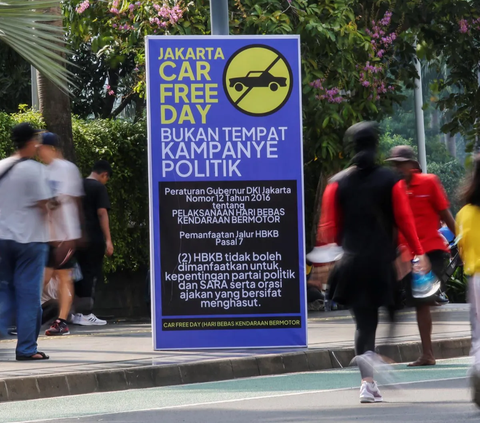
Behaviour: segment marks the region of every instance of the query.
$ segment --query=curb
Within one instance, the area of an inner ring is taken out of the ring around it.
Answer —
[[[206,382],[211,382],[251,377],[324,370],[348,367],[354,356],[353,347],[329,350],[313,349],[289,353],[260,355],[242,358],[212,360],[194,363],[173,365],[134,367],[121,370],[108,370],[18,378],[0,380],[0,402],[26,400],[103,392],[170,386]],[[436,358],[441,359],[455,358],[469,355],[471,338],[459,338],[438,341],[434,341],[434,350]],[[382,345],[376,348],[378,353],[389,357],[399,363],[414,361],[420,354],[422,345],[418,342],[400,344]]]

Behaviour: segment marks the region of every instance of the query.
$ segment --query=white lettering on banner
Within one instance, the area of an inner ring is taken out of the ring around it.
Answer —
[[[278,159],[278,143],[286,140],[286,133],[287,127],[255,127],[247,128],[243,127],[203,128],[176,128],[162,127],[160,135],[161,143],[162,171],[163,178],[173,175],[183,178],[193,177],[197,178],[242,176],[241,167],[242,159]]]

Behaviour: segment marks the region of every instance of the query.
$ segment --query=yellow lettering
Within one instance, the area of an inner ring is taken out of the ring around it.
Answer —
[[[191,66],[189,62],[183,62],[180,73],[178,79],[180,81],[184,79],[185,78],[187,78],[193,81],[195,80],[195,77],[192,70]]]
[[[162,79],[166,80],[167,81],[171,81],[175,79],[176,78],[176,74],[173,73],[171,76],[167,76],[165,73],[165,67],[168,66],[174,68],[176,67],[175,63],[166,61],[162,63],[159,68],[159,73]]]
[[[165,103],[166,97],[171,96],[174,94],[170,91],[166,91],[168,90],[166,89],[173,88],[173,84],[160,84],[160,97],[161,103]]]
[[[206,124],[206,117],[208,112],[211,107],[211,105],[204,106],[206,107],[204,108],[201,107],[203,106],[197,105],[196,106],[202,118],[202,124]]]
[[[165,59],[175,59],[173,52],[171,48],[168,48],[165,55]]]
[[[161,105],[161,123],[164,124],[170,124],[176,121],[177,115],[177,113],[174,107],[170,105]],[[167,110],[171,112],[172,113],[171,118],[167,118]]]
[[[189,103],[187,96],[188,92],[188,86],[184,84],[176,84],[175,87],[175,103],[179,103],[181,98],[185,103]]]
[[[180,116],[178,122],[180,124],[184,123],[184,121],[188,121],[193,124],[195,124],[195,120],[192,112],[189,105],[184,105],[180,114]],[[198,105],[197,108],[199,107]]]
[[[202,89],[203,85],[201,84],[191,84],[191,102],[194,103],[202,103],[204,102],[203,98],[198,98],[196,97],[199,96],[201,97],[203,94],[204,93]]]
[[[218,84],[205,84],[205,99],[206,103],[218,103],[218,98],[212,98],[212,96],[217,96],[219,92],[213,89],[218,88]]]
[[[223,53],[222,49],[221,48],[217,48],[217,50],[216,50],[214,59],[219,59],[217,58],[225,59]]]
[[[185,59],[196,59],[195,56],[194,52],[192,48],[188,48],[187,53],[185,57]]]
[[[197,81],[201,81],[202,77],[202,74],[205,78],[205,80],[210,81],[211,79],[209,75],[210,68],[210,64],[207,62],[196,61],[196,67]]]
[[[200,59],[205,60],[205,49],[203,48],[197,48],[197,59]]]

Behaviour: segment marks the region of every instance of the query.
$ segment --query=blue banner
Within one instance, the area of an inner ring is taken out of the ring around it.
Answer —
[[[299,38],[295,36],[189,37],[147,37],[147,66],[152,304],[153,341],[155,349],[162,349],[306,346],[307,341],[303,182],[300,55]]]

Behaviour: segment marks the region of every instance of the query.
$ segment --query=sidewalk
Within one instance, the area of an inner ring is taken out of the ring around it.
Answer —
[[[129,323],[111,323],[102,327],[88,327],[70,326],[72,335],[58,338],[40,337],[38,349],[50,355],[50,360],[33,362],[17,362],[14,358],[15,338],[0,340],[0,401],[17,400],[104,391],[160,386],[300,371],[319,370],[347,366],[353,356],[354,322],[347,311],[329,313],[319,312],[309,314],[309,349],[298,349],[178,351],[152,352],[151,329],[149,324]],[[453,304],[433,309],[435,350],[437,358],[446,358],[468,355],[470,332],[468,304]],[[388,340],[389,325],[383,315],[377,334],[378,345],[389,344],[380,350],[398,362],[414,360],[420,352],[418,331],[413,310],[406,310],[399,313],[395,334]]]

